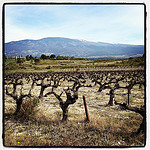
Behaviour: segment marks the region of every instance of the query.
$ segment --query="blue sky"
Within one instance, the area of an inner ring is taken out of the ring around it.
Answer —
[[[115,43],[134,44],[140,45],[144,44],[144,5],[83,5],[10,5],[6,4],[5,7],[5,42],[15,41],[19,40],[28,39],[39,39],[47,37],[64,37],[76,39],[81,39],[85,40]]]

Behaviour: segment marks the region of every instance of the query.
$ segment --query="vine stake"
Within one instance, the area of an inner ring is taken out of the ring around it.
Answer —
[[[86,117],[86,121],[89,121],[89,116],[87,106],[85,96],[83,96],[83,100],[85,109]]]

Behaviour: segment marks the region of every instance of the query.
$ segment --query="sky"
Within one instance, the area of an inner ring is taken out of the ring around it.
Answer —
[[[15,41],[27,39],[34,39],[34,40],[43,38],[48,37],[63,37],[75,39],[80,39],[84,40],[100,42],[117,43],[127,44],[144,45],[144,5],[100,5],[102,4],[94,5],[90,4],[86,5],[79,5],[75,4],[71,5],[51,5],[53,4],[39,5],[28,4],[17,5],[5,4],[4,15],[5,20],[4,25],[4,31],[5,42]]]

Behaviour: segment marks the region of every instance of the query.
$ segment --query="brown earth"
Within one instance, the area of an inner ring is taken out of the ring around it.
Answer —
[[[91,146],[89,147],[97,146],[103,147],[114,146],[144,146],[145,141],[143,132],[137,135],[135,132],[138,130],[142,121],[142,117],[137,113],[127,110],[123,110],[120,106],[116,105],[108,107],[105,107],[109,100],[109,90],[103,90],[102,92],[98,92],[98,85],[93,88],[79,88],[79,97],[77,102],[69,107],[69,112],[68,121],[64,123],[61,122],[62,112],[59,106],[58,100],[53,96],[45,97],[41,99],[37,107],[35,107],[35,114],[28,116],[18,116],[17,118],[12,115],[16,109],[16,105],[14,100],[10,97],[6,95],[5,97],[4,118],[4,145],[7,146],[63,146]],[[141,90],[138,86],[134,86],[131,92],[130,97],[130,105],[135,107],[139,107],[144,104],[144,86]],[[115,100],[119,102],[127,102],[127,90],[120,89],[115,91]],[[89,114],[90,122],[85,122],[85,112],[83,102],[83,94],[86,98],[87,104]],[[61,86],[55,90],[59,93],[66,87],[66,83],[64,81]],[[36,86],[32,92],[37,96],[39,91]],[[24,92],[27,90],[29,85],[25,85]],[[65,99],[65,93],[61,96]],[[48,87],[46,90],[49,91]]]

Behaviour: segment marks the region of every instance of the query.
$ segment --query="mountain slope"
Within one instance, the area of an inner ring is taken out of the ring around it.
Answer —
[[[99,42],[94,42],[82,40],[73,39],[57,37],[47,37],[49,38],[45,38],[38,40],[28,40],[14,41],[7,43],[5,43],[5,47],[4,48],[6,56],[10,57],[15,56],[20,56],[20,55],[24,56],[28,55],[37,56],[41,56],[41,54],[49,55],[53,54],[58,55],[68,56],[83,57],[117,57],[115,56],[123,57],[121,56],[126,57],[142,55],[144,54],[144,46],[142,45],[136,45],[118,44],[114,44]]]

